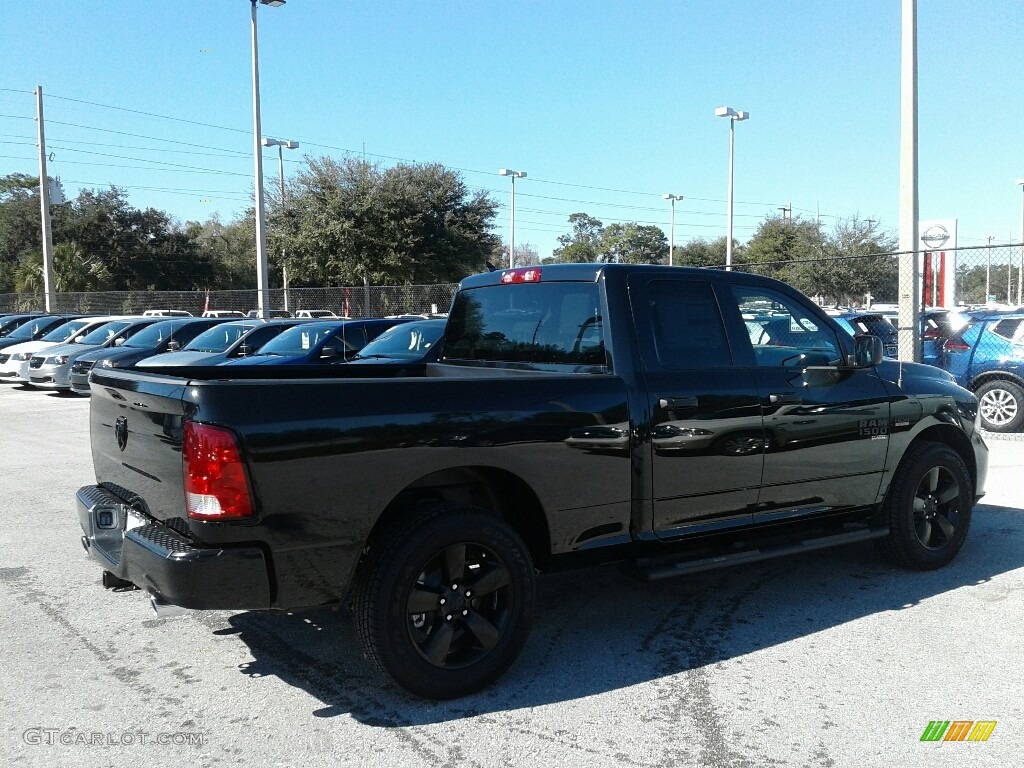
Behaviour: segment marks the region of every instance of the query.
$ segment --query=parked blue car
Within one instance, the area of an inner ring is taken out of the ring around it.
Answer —
[[[415,319],[409,322],[399,319],[400,325],[394,325],[368,344],[348,361],[351,364],[409,363],[437,362],[441,347],[441,340],[447,323],[447,319]],[[395,318],[388,321],[395,322]]]
[[[885,356],[892,358],[898,357],[898,333],[896,327],[892,324],[879,312],[859,310],[826,310],[828,314],[843,328],[853,336],[868,334],[877,336],[882,340]]]
[[[254,352],[283,331],[306,321],[293,319],[279,320],[239,319],[219,314],[215,319],[228,319],[228,322],[221,323],[198,335],[179,350],[158,353],[137,362],[135,367],[202,366],[218,365],[226,361],[241,358]]]
[[[942,367],[943,345],[945,341],[963,327],[974,316],[979,313],[963,308],[927,307],[921,313],[919,330],[922,348],[922,362],[935,366]],[[883,315],[892,325],[898,328],[898,313],[885,311]]]
[[[331,363],[349,359],[384,331],[404,321],[401,319],[381,319],[334,320],[328,321],[308,321],[283,332],[247,357],[220,363],[225,366],[236,366]]]
[[[975,317],[963,328],[948,339],[943,346],[942,366],[955,377],[958,384],[975,392],[978,396],[981,422],[984,429],[995,432],[1014,432],[1020,430],[1024,421],[1024,311],[1014,311],[986,313]]]

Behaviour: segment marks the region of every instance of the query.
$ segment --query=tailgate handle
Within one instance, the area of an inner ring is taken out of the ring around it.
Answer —
[[[802,403],[802,396],[797,393],[774,393],[769,395],[770,404],[798,404]]]
[[[661,409],[694,408],[698,407],[698,399],[694,396],[689,396],[685,397],[666,397],[659,399],[659,405]]]

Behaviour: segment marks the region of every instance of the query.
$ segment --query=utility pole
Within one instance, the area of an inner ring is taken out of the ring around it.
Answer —
[[[43,269],[45,304],[45,310],[50,313],[56,307],[53,295],[54,286],[53,269],[53,250],[50,208],[49,183],[47,175],[42,87],[38,85],[36,91],[40,180],[40,189],[42,232],[43,262]]]
[[[916,362],[921,362],[919,317],[920,309],[920,274],[917,254],[919,245],[918,230],[919,207],[918,188],[918,157],[916,0],[902,0],[901,31],[901,77],[899,209],[899,235],[900,249],[898,269],[898,289],[899,359]]]
[[[782,211],[783,221],[786,222],[792,222],[792,205],[790,202],[788,206],[781,206],[776,209]]]

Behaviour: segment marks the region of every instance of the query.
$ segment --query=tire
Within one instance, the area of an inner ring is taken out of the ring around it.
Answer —
[[[980,385],[975,391],[979,399],[979,407],[982,425],[985,430],[995,432],[1011,432],[1018,431],[1024,423],[1024,389],[1013,381],[998,379],[988,381]]]
[[[439,504],[417,512],[402,521],[380,541],[372,545],[357,574],[353,594],[355,624],[365,655],[373,664],[411,694],[430,699],[451,699],[479,691],[495,680],[513,663],[527,640],[534,608],[534,570],[527,547],[517,533],[498,516],[472,506]]]
[[[891,559],[904,567],[921,570],[936,569],[949,563],[960,550],[968,532],[973,504],[973,487],[969,473],[959,454],[945,444],[922,442],[911,445],[897,469],[883,506],[883,518],[889,525],[889,536],[879,542],[881,550]]]

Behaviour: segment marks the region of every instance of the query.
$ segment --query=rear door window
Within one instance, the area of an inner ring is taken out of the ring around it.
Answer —
[[[992,326],[992,332],[1008,340],[1013,340],[1020,330],[1022,322],[1024,318],[1008,318],[999,321]]]
[[[732,365],[732,359],[720,310],[710,282],[701,280],[660,279],[651,281],[647,287],[647,303],[657,365],[662,369],[671,370],[718,367]]]

